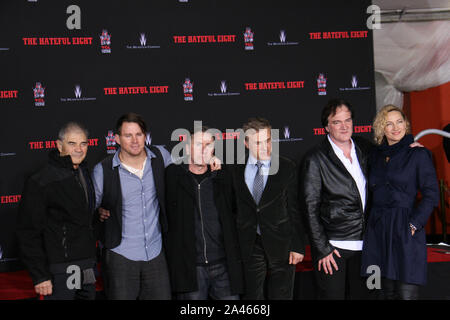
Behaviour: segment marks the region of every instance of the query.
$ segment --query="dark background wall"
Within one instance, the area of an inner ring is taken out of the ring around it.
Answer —
[[[375,108],[372,33],[366,26],[368,1],[186,1],[172,0],[150,1],[24,1],[3,0],[0,4],[0,237],[0,271],[8,270],[17,260],[17,246],[14,234],[17,209],[25,177],[46,162],[48,150],[53,149],[59,127],[69,120],[81,121],[89,128],[91,141],[88,157],[91,166],[107,155],[107,137],[121,114],[132,111],[141,113],[147,121],[151,131],[152,143],[166,145],[169,150],[176,143],[170,141],[171,132],[177,128],[192,129],[194,120],[201,120],[209,126],[221,130],[238,128],[251,116],[261,116],[269,119],[275,129],[280,129],[280,153],[300,162],[303,153],[324,138],[320,120],[321,109],[330,98],[341,97],[352,103],[356,111],[355,131],[369,138]],[[65,9],[73,3],[81,9],[81,29],[69,30],[65,24],[72,13],[67,14]],[[39,81],[44,89],[44,106],[37,106],[33,91]],[[183,88],[186,77],[193,82],[193,101],[185,101]],[[100,36],[105,29],[110,37],[110,53],[102,53]],[[216,42],[189,43],[189,36],[213,35]],[[253,50],[245,50],[244,32],[248,26],[253,34]],[[148,93],[119,94],[122,87],[145,87]],[[319,95],[318,78],[321,73],[326,79],[325,95]],[[48,38],[68,38],[71,44],[58,43]],[[185,36],[186,43],[178,43],[176,36]],[[77,44],[75,38],[84,38],[85,45]],[[161,93],[153,93],[151,87],[159,87]],[[114,91],[105,88],[116,88],[117,94],[109,94]],[[253,83],[258,90],[250,90]],[[218,42],[225,38],[230,42]]]

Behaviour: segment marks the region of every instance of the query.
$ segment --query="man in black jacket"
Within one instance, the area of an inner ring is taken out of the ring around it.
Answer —
[[[308,222],[313,258],[316,266],[315,271],[317,279],[319,299],[360,299],[367,298],[368,291],[364,281],[360,276],[362,242],[367,204],[367,194],[366,184],[368,155],[371,147],[370,142],[358,137],[352,137],[354,111],[348,102],[338,99],[329,101],[322,111],[322,123],[328,133],[324,140],[304,157],[300,178],[300,201]]]
[[[298,189],[297,172],[295,163],[286,158],[280,157],[276,154],[272,154],[271,125],[267,120],[260,118],[251,118],[243,127],[245,134],[245,146],[249,149],[249,153],[245,160],[245,164],[237,164],[231,168],[234,184],[237,206],[237,213],[236,220],[239,242],[244,265],[245,287],[244,299],[261,300],[266,298],[271,299],[292,299],[295,270],[295,265],[304,258],[304,234],[299,212],[297,195]],[[265,284],[267,284],[267,292],[264,292]]]
[[[20,205],[17,232],[22,261],[28,269],[34,284],[36,293],[42,295],[47,299],[95,299],[95,279],[93,269],[95,261],[96,244],[92,226],[95,196],[91,180],[84,161],[88,147],[88,132],[82,125],[72,122],[67,124],[60,130],[57,142],[57,150],[50,151],[48,164],[41,170],[33,175],[27,180]]]
[[[213,155],[214,149],[214,139],[205,126],[201,129],[191,134],[186,147],[189,163],[177,165],[173,164],[166,169],[166,194],[168,223],[167,244],[167,254],[172,288],[178,299],[187,300],[205,300],[209,297],[219,300],[236,300],[243,291],[243,275],[234,217],[231,176],[224,170],[211,172],[208,164]]]

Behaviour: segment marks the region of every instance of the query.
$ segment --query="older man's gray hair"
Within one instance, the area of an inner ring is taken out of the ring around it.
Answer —
[[[67,123],[59,130],[58,137],[59,140],[62,141],[64,140],[65,136],[68,132],[79,131],[83,132],[88,139],[89,133],[86,127],[83,125],[77,122],[72,121]]]

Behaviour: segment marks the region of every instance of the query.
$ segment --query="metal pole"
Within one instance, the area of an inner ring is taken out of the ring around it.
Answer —
[[[445,202],[446,187],[443,179],[440,179],[440,206],[441,214],[442,230],[443,242],[447,244],[447,235],[446,230],[447,232],[446,213],[446,200]]]

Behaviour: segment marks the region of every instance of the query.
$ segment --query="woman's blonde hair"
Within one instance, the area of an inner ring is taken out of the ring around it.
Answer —
[[[410,123],[409,121],[401,109],[393,105],[387,105],[382,107],[375,117],[373,125],[374,137],[376,144],[381,145],[385,138],[384,131],[386,124],[386,118],[388,113],[394,111],[399,112],[402,116],[406,123],[406,134],[410,134]]]

